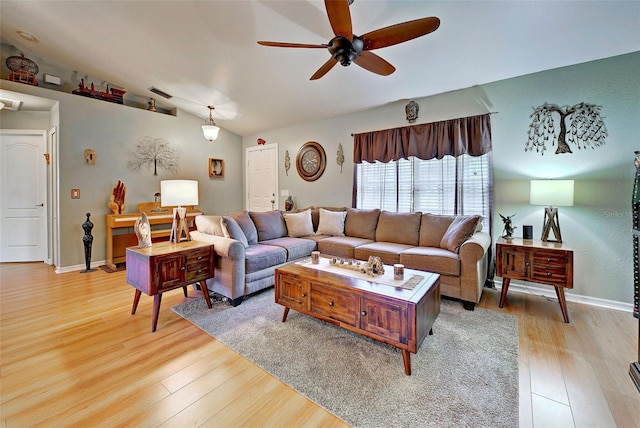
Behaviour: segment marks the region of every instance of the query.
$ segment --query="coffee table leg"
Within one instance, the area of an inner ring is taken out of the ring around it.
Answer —
[[[408,376],[412,375],[411,374],[411,361],[410,352],[407,350],[405,350],[403,348],[402,352],[404,365],[405,373]]]
[[[289,309],[290,308],[286,307],[285,306],[282,318],[282,322],[285,322],[288,315]]]

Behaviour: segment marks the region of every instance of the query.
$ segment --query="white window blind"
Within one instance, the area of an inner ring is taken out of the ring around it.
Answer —
[[[413,157],[385,163],[376,162],[356,164],[356,207],[367,209],[377,208],[389,211],[400,212],[420,211],[424,213],[451,215],[481,215],[483,219],[483,228],[489,231],[492,199],[491,153],[476,157],[464,155],[458,157],[446,156],[442,159],[423,160]]]

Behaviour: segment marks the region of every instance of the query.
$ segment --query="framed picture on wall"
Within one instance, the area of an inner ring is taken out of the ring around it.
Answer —
[[[223,159],[213,158],[209,158],[209,176],[215,178],[220,178],[224,177],[224,161]]]

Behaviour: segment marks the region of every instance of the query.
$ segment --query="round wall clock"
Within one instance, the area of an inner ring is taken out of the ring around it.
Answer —
[[[325,151],[319,143],[315,142],[306,142],[300,149],[297,154],[296,165],[298,173],[303,180],[308,181],[315,181],[323,174],[326,164],[326,158]]]

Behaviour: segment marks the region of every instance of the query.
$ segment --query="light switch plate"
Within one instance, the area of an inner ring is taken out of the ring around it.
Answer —
[[[71,189],[71,199],[80,199],[80,189]]]

